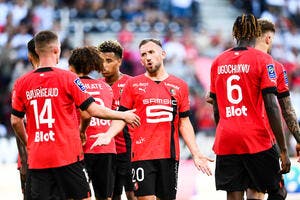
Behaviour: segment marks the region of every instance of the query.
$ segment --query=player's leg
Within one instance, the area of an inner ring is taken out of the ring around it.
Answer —
[[[227,200],[243,200],[244,192],[247,188],[249,183],[249,177],[242,161],[242,156],[244,155],[217,155],[216,160],[215,178],[216,188],[218,190],[223,190],[227,192]]]
[[[281,175],[278,173],[280,169],[279,161],[279,155],[274,145],[273,147],[265,151],[254,154],[251,154],[244,156],[244,163],[248,173],[250,178],[251,176],[251,181],[249,185],[248,189],[251,189],[257,193],[252,192],[253,196],[248,196],[248,192],[246,196],[250,199],[263,199],[263,194],[267,191],[277,191],[279,188],[279,183],[281,179]]]
[[[156,160],[158,168],[156,184],[156,195],[158,199],[165,200],[169,200],[176,199],[177,188],[178,174],[178,170],[179,162],[174,159],[159,159],[161,160]]]
[[[247,189],[246,196],[247,196],[247,200],[263,200],[265,195],[263,192],[259,192],[255,190],[251,189]]]
[[[65,196],[66,199],[68,199],[89,200],[91,195],[91,191],[89,186],[88,179],[83,163],[79,161],[72,164],[65,166],[57,168],[56,167],[54,171],[56,180],[59,187],[64,192]]]
[[[121,200],[121,196],[123,191],[123,187],[125,183],[125,177],[124,179],[125,174],[123,170],[122,163],[123,162],[121,158],[121,154],[117,154],[116,159],[115,179],[115,181],[113,195],[112,199],[115,200]]]
[[[132,181],[132,167],[131,163],[129,159],[126,160],[126,161],[122,163],[122,167],[124,174],[124,187],[127,199],[128,200],[135,200],[137,199],[134,194],[134,183]]]
[[[145,160],[143,161],[138,161],[132,162],[133,173],[132,180],[134,184],[135,189],[134,193],[138,200],[154,200],[156,199],[155,194],[156,185],[157,173],[157,169],[155,165],[155,160]]]
[[[227,200],[243,200],[244,198],[243,199],[244,195],[244,191],[236,191],[232,192],[227,192]]]
[[[93,187],[96,199],[99,200],[110,200],[112,197],[115,179],[116,154],[104,153],[106,154],[85,154],[85,161],[87,169],[88,174],[92,182]]]
[[[284,184],[284,179],[282,175],[280,182],[279,183],[279,189],[270,191],[268,191],[268,200],[285,200],[287,196],[287,191]]]
[[[30,178],[31,185],[30,189],[31,199],[35,200],[46,199],[55,199],[54,195],[53,197],[54,192],[56,195],[57,187],[55,177],[54,177],[52,169],[33,169],[29,170],[30,171],[30,175],[29,180]],[[63,199],[61,198],[56,198],[58,199]]]

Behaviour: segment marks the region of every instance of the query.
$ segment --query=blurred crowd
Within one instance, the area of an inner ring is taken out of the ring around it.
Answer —
[[[209,88],[209,81],[210,65],[214,57],[222,51],[233,46],[234,42],[231,37],[218,30],[207,30],[202,24],[205,19],[201,18],[201,8],[205,1],[201,0],[0,0],[0,122],[0,137],[9,137],[14,135],[10,125],[10,92],[14,80],[21,75],[32,69],[27,59],[27,43],[39,30],[50,29],[59,33],[62,45],[62,51],[61,60],[57,67],[68,69],[68,56],[74,47],[73,36],[79,33],[76,24],[81,23],[84,39],[91,33],[96,34],[99,41],[83,40],[82,45],[100,43],[102,35],[106,33],[111,33],[112,39],[116,39],[124,46],[124,58],[121,71],[131,75],[142,74],[144,70],[139,61],[137,41],[141,36],[160,38],[167,53],[165,64],[168,71],[184,79],[190,86],[191,109],[192,113],[191,120],[196,131],[213,137],[215,127],[213,116],[212,107],[205,102],[205,95]],[[271,55],[284,64],[288,72],[291,94],[298,118],[300,120],[300,24],[300,1],[296,0],[228,0],[231,6],[242,12],[252,12],[257,16],[271,19],[277,26],[276,35]]]

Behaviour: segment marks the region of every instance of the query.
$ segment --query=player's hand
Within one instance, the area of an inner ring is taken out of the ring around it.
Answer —
[[[82,144],[83,147],[86,143],[86,139],[87,141],[86,137],[86,133],[80,132],[80,137]]]
[[[212,174],[212,172],[209,166],[208,167],[208,162],[213,162],[214,160],[207,157],[203,155],[200,154],[198,155],[193,156],[193,160],[196,167],[196,168],[209,176],[213,175]]]
[[[128,124],[133,127],[136,127],[140,126],[140,117],[134,113],[137,110],[135,109],[131,110],[129,110],[124,112],[126,116],[125,117],[124,121]]]
[[[297,157],[298,157],[300,156],[300,143],[297,143],[296,146],[296,153]],[[299,157],[298,160],[298,162],[300,162],[300,158]]]
[[[90,138],[96,138],[96,141],[92,144],[93,145],[89,148],[92,149],[97,146],[108,145],[111,141],[112,137],[108,134],[99,133],[95,135],[91,135]]]
[[[289,172],[290,171],[291,163],[289,158],[287,152],[281,152],[280,154],[281,164],[281,168],[280,172],[281,174],[285,174]]]
[[[213,100],[210,96],[210,92],[207,92],[205,96],[205,99],[207,103],[212,104],[213,104]]]

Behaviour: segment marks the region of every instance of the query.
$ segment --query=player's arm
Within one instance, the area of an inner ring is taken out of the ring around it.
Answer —
[[[217,125],[219,121],[220,118],[219,113],[217,102],[216,95],[212,93],[210,93],[209,96],[206,97],[206,101],[211,104],[213,105],[213,111],[215,123]]]
[[[18,117],[12,114],[11,115],[11,120],[10,118],[11,124],[11,125],[16,135],[20,140],[23,145],[26,146],[27,144],[27,138],[24,122],[23,118]]]
[[[181,117],[179,121],[179,130],[185,143],[190,151],[192,155],[194,162],[194,163],[198,170],[200,170],[208,175],[212,175],[212,174],[211,170],[208,165],[208,161],[212,162],[213,160],[203,155],[200,151],[196,142],[195,135],[192,125],[190,121],[189,117]]]
[[[96,140],[91,147],[91,149],[95,147],[96,146],[107,145],[112,141],[110,140],[123,130],[126,125],[126,123],[122,120],[112,120],[111,124],[108,130],[107,130],[105,134],[100,133],[95,135],[89,136],[92,138],[97,138]],[[124,107],[120,106],[119,110],[121,111],[119,112],[127,112],[128,109]]]
[[[139,126],[140,124],[140,118],[135,114],[134,113],[135,110],[129,110],[124,112],[116,111],[115,111],[103,106],[101,106],[94,102],[91,102],[86,109],[87,112],[92,116],[103,119],[122,120],[134,127],[135,126]]]
[[[266,111],[268,117],[269,123],[274,134],[278,145],[280,149],[280,155],[282,163],[282,173],[288,173],[290,170],[290,166],[291,164],[289,158],[288,158],[286,141],[283,132],[280,114],[279,108],[277,104],[277,99],[275,94],[273,93],[264,93],[263,91],[263,98]]]
[[[23,145],[23,144],[18,137],[16,137],[16,141],[19,154],[21,162],[20,170],[21,176],[22,181],[25,181],[26,179],[26,175],[28,167],[27,162],[27,157],[28,159],[26,147],[27,146]]]
[[[85,145],[86,141],[86,129],[87,129],[89,125],[91,120],[91,116],[89,115],[87,111],[80,111],[80,127],[79,125],[80,132],[80,136],[82,144],[83,145]]]
[[[289,130],[293,135],[297,143],[296,149],[297,153],[297,156],[299,156],[300,150],[300,130],[295,111],[291,103],[291,101],[290,96],[285,96],[287,97],[278,98],[278,102],[279,102],[281,108],[281,112],[284,119]]]
[[[25,175],[27,170],[27,152],[26,148],[27,142],[27,136],[24,123],[24,119],[11,114],[11,124],[15,134],[16,134],[17,138],[16,137],[17,146],[21,161],[21,168],[20,170],[22,175]]]

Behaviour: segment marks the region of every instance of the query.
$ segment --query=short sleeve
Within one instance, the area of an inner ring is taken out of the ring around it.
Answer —
[[[19,117],[23,117],[25,114],[25,107],[24,102],[25,102],[22,98],[22,92],[20,90],[20,81],[18,78],[15,83],[13,87],[12,94],[12,114],[13,114]]]
[[[277,91],[277,79],[278,75],[277,75],[274,62],[271,56],[270,56],[266,54],[262,56],[258,56],[258,62],[261,63],[262,70],[261,77],[261,82],[260,87],[263,93],[276,93]]]
[[[213,61],[211,68],[210,75],[210,92],[211,96],[212,96],[216,97],[215,96],[214,94],[216,94],[215,83],[214,85],[215,81],[215,74],[216,76],[215,71],[216,65],[216,61],[217,60]]]
[[[287,96],[289,95],[288,78],[287,73],[284,67],[281,63],[277,62],[275,62],[277,74],[278,74],[277,85],[278,96],[280,97]]]
[[[179,107],[179,112],[181,113],[186,112],[190,110],[190,106],[189,93],[188,85],[184,82],[183,82],[181,90],[181,101]]]
[[[93,102],[91,99],[91,97],[86,91],[86,89],[84,85],[81,81],[79,77],[78,77],[74,74],[70,74],[68,80],[68,84],[66,84],[70,87],[66,88],[70,92],[71,96],[73,96],[75,104],[78,107],[82,107],[83,103],[84,105],[84,107],[87,108],[86,102],[89,104]]]

